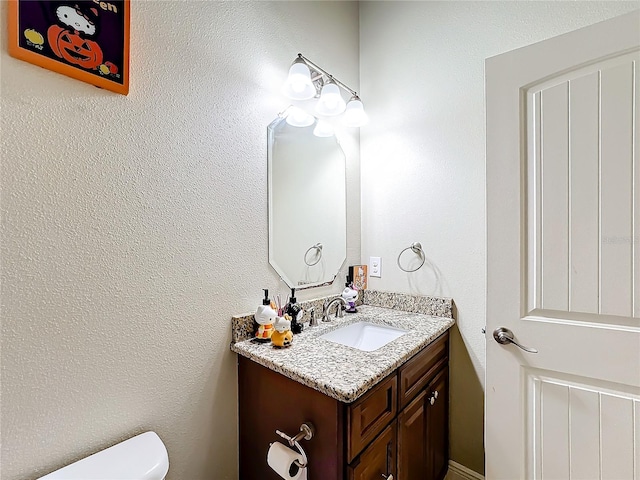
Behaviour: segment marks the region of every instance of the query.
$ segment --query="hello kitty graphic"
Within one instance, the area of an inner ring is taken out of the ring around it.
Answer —
[[[56,8],[56,16],[60,22],[69,27],[74,29],[76,33],[82,32],[83,33],[90,36],[95,35],[96,31],[96,23],[80,11],[78,6],[72,7],[66,5]],[[98,14],[96,8],[89,9],[96,19]]]
[[[9,53],[14,57],[102,88],[126,95],[129,87],[129,38],[130,0],[12,0],[8,2],[9,24]]]
[[[84,12],[77,4],[73,6],[61,5],[56,8],[56,14],[58,21],[62,26],[55,24],[50,26],[47,32],[48,42],[54,54],[71,64],[76,65],[88,70],[97,69],[103,62],[103,51],[95,40],[87,38],[95,35],[97,30],[98,10],[93,7]]]

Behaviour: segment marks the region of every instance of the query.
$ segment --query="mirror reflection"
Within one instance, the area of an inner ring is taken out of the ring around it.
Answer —
[[[278,117],[268,127],[269,262],[287,284],[298,289],[318,286],[330,283],[334,280],[346,258],[346,157],[335,136],[321,137],[314,135],[314,124],[307,127],[295,127],[288,124],[283,117]]]

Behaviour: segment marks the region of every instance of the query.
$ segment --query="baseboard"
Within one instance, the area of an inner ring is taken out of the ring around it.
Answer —
[[[456,462],[449,460],[449,467],[447,477],[457,480],[484,480],[484,476]]]

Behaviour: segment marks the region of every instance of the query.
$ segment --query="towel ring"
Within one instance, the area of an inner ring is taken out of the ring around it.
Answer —
[[[313,266],[320,262],[320,261],[322,257],[322,253],[323,245],[320,243],[318,243],[312,246],[305,252],[304,259],[305,264],[309,266]],[[309,254],[313,249],[316,253],[317,258],[315,262],[310,263],[307,259],[307,258]]]
[[[414,272],[420,269],[424,265],[426,258],[422,247],[419,242],[414,242],[408,247],[402,250],[398,256],[397,261],[398,267],[403,271],[409,273]],[[403,253],[408,250],[411,250],[422,258],[422,261],[418,267],[414,269],[410,270],[406,269],[401,265],[400,260]]]

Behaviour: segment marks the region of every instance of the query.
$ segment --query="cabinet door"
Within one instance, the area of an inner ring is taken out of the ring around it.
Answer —
[[[348,467],[348,480],[381,480],[390,476],[396,477],[396,446],[397,442],[396,421],[394,421],[363,451],[356,461]]]
[[[399,480],[426,480],[428,476],[429,461],[427,451],[427,391],[423,390],[398,416],[398,463],[397,468]]]
[[[348,439],[347,448],[347,456],[350,463],[397,415],[397,378],[395,373],[372,389],[364,396],[348,407],[347,414],[347,435]]]
[[[439,480],[443,479],[446,473],[448,465],[448,368],[443,368],[426,389],[426,426],[427,453],[429,468],[427,478],[434,480]]]

